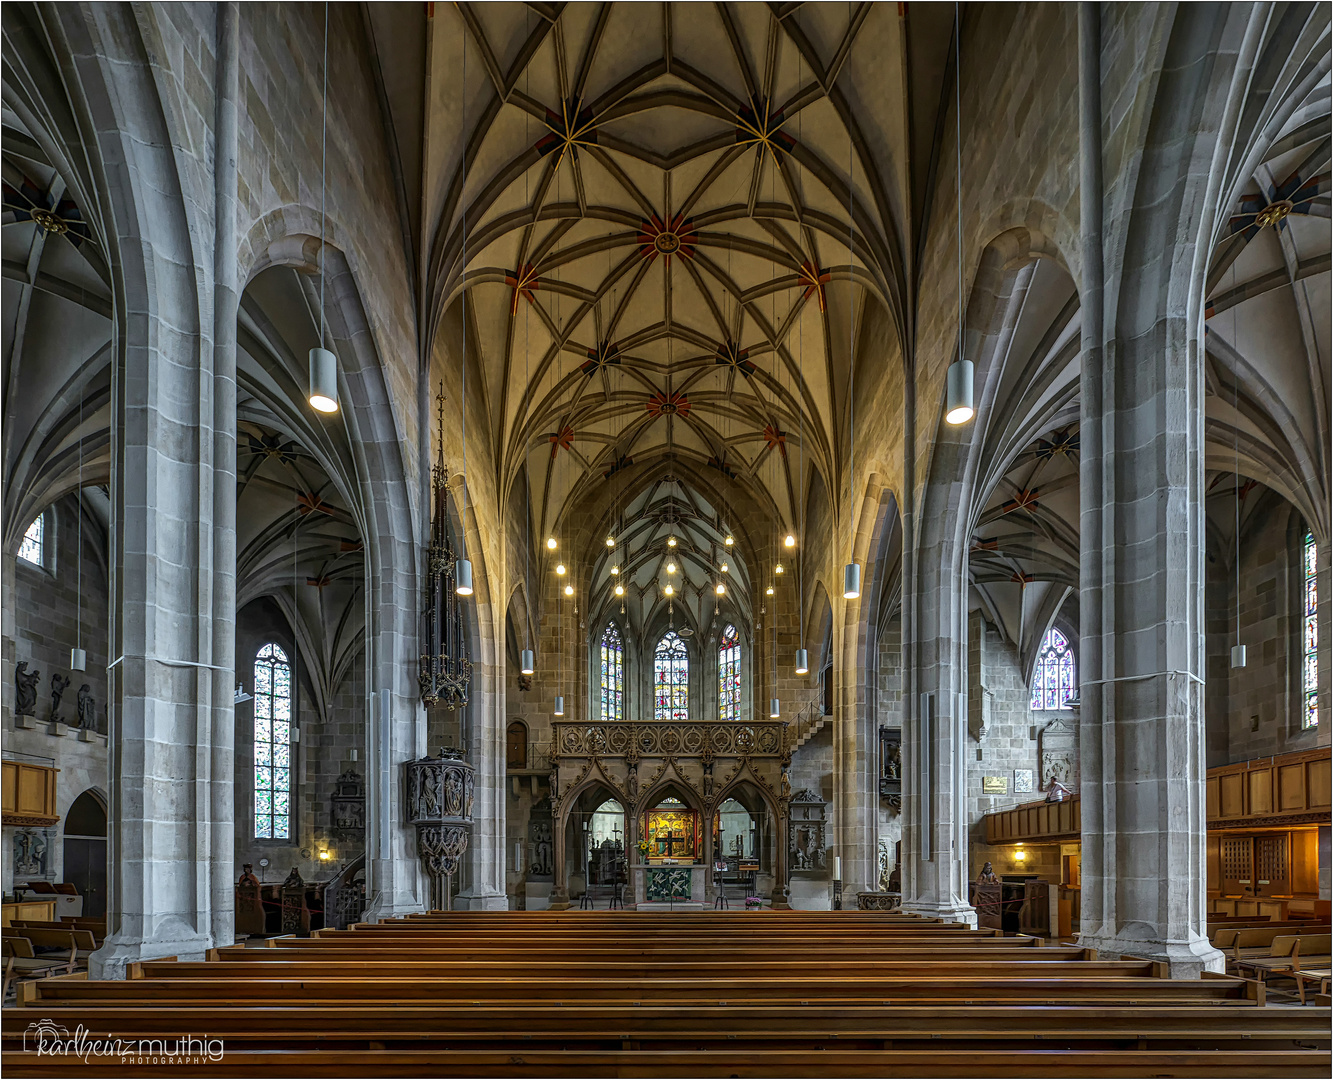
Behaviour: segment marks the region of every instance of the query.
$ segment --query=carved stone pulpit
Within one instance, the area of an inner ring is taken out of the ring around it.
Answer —
[[[462,759],[462,751],[455,748],[442,748],[437,757],[427,757],[406,763],[408,800],[408,823],[416,827],[419,858],[431,882],[431,908],[448,910],[451,905],[452,879],[468,846],[473,815],[475,768]]]

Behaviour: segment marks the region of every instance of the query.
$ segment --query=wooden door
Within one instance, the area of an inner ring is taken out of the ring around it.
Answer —
[[[1252,896],[1254,892],[1253,861],[1253,836],[1224,836],[1221,841],[1221,885],[1223,894],[1234,896],[1241,895]]]
[[[506,742],[506,752],[507,770],[523,770],[527,768],[527,727],[520,721],[515,721],[508,724]]]
[[[64,880],[75,885],[84,899],[83,915],[100,917],[106,915],[107,863],[107,842],[106,838],[86,837],[66,837],[63,844],[64,860]]]
[[[1254,839],[1254,875],[1255,895],[1268,896],[1289,894],[1291,890],[1291,864],[1289,854],[1289,835],[1284,833],[1258,835]]]

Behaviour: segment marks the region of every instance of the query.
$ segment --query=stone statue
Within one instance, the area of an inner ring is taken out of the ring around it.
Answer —
[[[248,886],[246,885],[258,886],[260,883],[253,873],[253,864],[246,862],[243,866],[243,872],[238,882],[238,886]]]
[[[84,730],[96,732],[97,724],[95,712],[96,704],[91,692],[90,685],[86,683],[80,686],[77,699],[77,707],[79,727]]]
[[[901,746],[897,743],[892,743],[889,747],[887,757],[886,769],[888,778],[896,780],[901,778]]]
[[[40,671],[28,671],[28,661],[22,661],[17,664],[16,671],[16,700],[15,709],[16,715],[25,716],[34,716],[37,699],[37,686],[40,679]]]
[[[57,672],[51,676],[51,712],[50,717],[53,722],[58,721],[63,694],[70,684],[70,678]]]
[[[299,888],[303,886],[304,882],[299,872],[298,868],[294,866],[282,886],[283,889],[294,888]]]
[[[47,870],[46,865],[47,839],[41,832],[33,831],[15,832],[14,841],[14,877],[29,876],[44,876]]]
[[[977,879],[977,884],[999,884],[999,879],[993,870],[991,862],[986,861]]]
[[[533,675],[528,675],[520,674],[517,681],[519,690],[525,692],[531,691],[533,686]]]

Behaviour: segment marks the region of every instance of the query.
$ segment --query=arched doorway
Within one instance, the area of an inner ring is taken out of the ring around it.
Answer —
[[[713,884],[731,901],[743,901],[746,896],[760,895],[771,890],[775,872],[777,835],[769,809],[758,789],[746,780],[734,786],[717,806],[712,823],[714,862]]]
[[[609,900],[618,883],[623,885],[626,880],[625,854],[627,839],[627,824],[625,808],[607,787],[595,784],[579,797],[567,820],[565,838],[566,851],[565,872],[569,896],[576,897],[589,893],[594,900],[601,898]]]
[[[105,807],[96,792],[89,790],[80,794],[66,813],[63,846],[64,880],[75,885],[83,899],[83,916],[100,916],[106,915],[107,859],[107,819]]]

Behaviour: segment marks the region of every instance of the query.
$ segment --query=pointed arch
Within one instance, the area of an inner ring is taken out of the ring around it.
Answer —
[[[688,652],[683,641],[675,630],[671,629],[660,638],[654,651],[653,666],[654,703],[653,716],[654,720],[689,720],[689,661]]]

